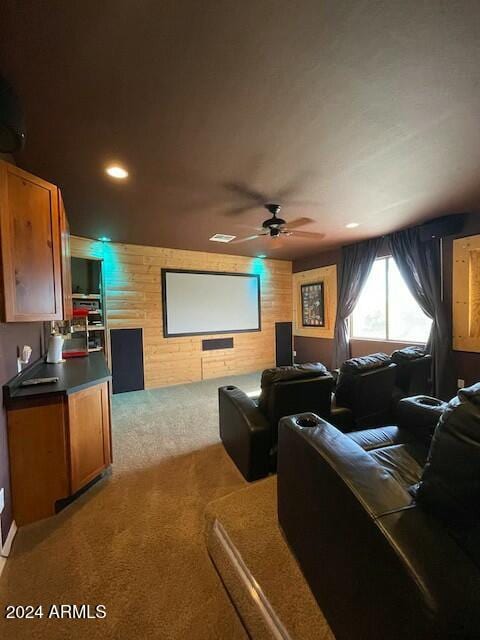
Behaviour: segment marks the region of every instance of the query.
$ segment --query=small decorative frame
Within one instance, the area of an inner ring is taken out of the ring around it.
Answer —
[[[325,327],[324,286],[323,281],[306,284],[301,284],[302,327]]]
[[[335,264],[293,274],[293,325],[294,335],[298,336],[333,339],[336,313],[337,297],[337,269]],[[303,323],[304,316],[302,307],[303,295],[302,287],[305,285],[317,285],[322,283],[323,293],[323,324],[307,325],[306,327]]]

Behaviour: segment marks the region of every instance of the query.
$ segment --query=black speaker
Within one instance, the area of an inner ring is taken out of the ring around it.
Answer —
[[[144,389],[143,335],[142,334],[142,329],[111,329],[110,334],[111,355],[112,363],[112,390],[114,394]]]
[[[25,143],[26,135],[25,123],[23,110],[19,99],[10,84],[4,78],[0,76],[0,153],[12,153],[23,148]]]
[[[279,322],[275,324],[275,336],[276,358],[276,366],[288,366],[293,364],[293,347],[292,326],[292,322]]]

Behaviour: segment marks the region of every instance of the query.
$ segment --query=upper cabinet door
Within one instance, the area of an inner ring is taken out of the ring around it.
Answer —
[[[58,202],[58,191],[56,187],[8,163],[0,162],[0,223],[4,301],[4,320],[10,322],[59,320],[63,317],[62,298],[61,256]]]
[[[70,320],[73,316],[72,291],[71,266],[70,230],[70,229],[60,189],[58,189],[58,200],[60,224],[61,254],[62,287],[63,293],[63,320]]]

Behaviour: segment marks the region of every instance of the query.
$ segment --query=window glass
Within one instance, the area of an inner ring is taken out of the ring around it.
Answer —
[[[426,343],[431,329],[431,321],[422,311],[408,289],[393,258],[390,258],[388,262],[388,336],[390,340],[397,340],[403,342],[407,342],[412,341]]]
[[[360,298],[352,315],[352,336],[360,338],[386,339],[386,276],[385,259],[379,259],[374,262],[368,279],[362,291]]]
[[[358,338],[427,343],[432,321],[422,311],[410,293],[392,257],[376,259],[352,316],[350,329],[351,337]]]

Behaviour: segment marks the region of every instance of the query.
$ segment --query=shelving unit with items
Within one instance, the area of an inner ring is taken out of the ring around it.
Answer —
[[[108,349],[104,291],[103,268],[103,259],[72,257],[72,300],[74,317],[86,316],[86,335],[88,352],[103,351],[108,359]]]

